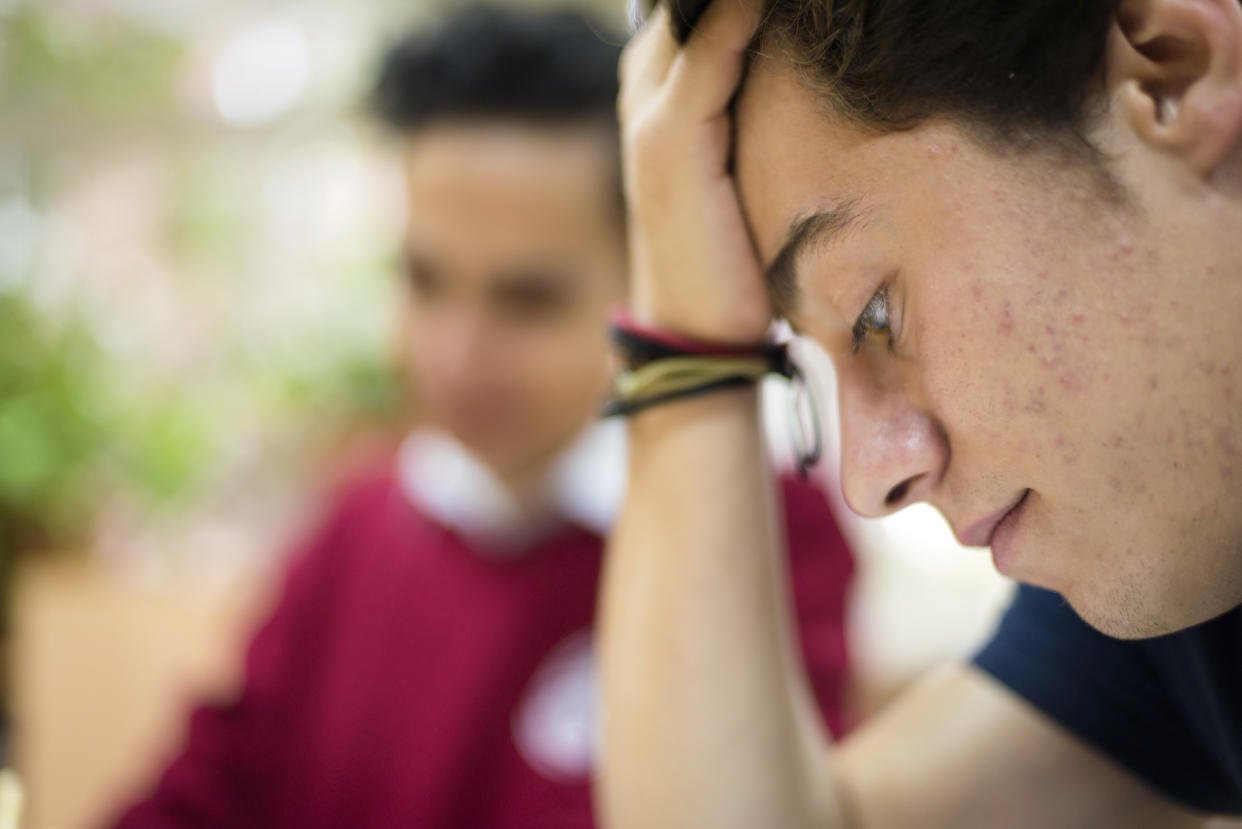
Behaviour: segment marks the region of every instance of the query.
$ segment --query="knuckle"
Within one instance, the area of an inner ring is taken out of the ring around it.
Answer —
[[[631,156],[649,157],[656,153],[667,141],[670,130],[663,113],[657,107],[648,107],[625,122],[623,141]]]
[[[638,59],[642,40],[641,32],[629,40],[622,50],[618,63],[618,70],[620,77],[624,79],[628,75],[634,71],[634,65]]]
[[[650,98],[650,94],[631,85],[622,84],[617,100],[617,112],[623,128],[639,119]]]
[[[649,35],[648,31],[642,31],[630,39],[622,51],[617,65],[619,77],[624,84],[626,79],[634,77],[639,73],[649,60]]]

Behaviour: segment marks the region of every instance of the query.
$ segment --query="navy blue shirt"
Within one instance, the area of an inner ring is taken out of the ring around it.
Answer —
[[[1002,620],[996,635],[974,659],[977,665],[1068,729],[1176,801],[1203,812],[1242,815],[1242,606],[1197,627],[1153,639],[1126,642],[1105,636],[1084,623],[1059,595],[1024,585]]]

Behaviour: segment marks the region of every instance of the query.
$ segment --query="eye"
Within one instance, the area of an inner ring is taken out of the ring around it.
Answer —
[[[851,353],[857,353],[861,348],[868,337],[873,334],[884,334],[888,336],[891,344],[891,333],[888,303],[887,285],[875,293],[861,313],[853,326]]]
[[[571,297],[566,280],[549,275],[539,274],[509,276],[494,288],[494,295],[499,307],[513,319],[543,320],[568,307]]]
[[[415,294],[422,300],[427,301],[434,299],[442,292],[443,286],[441,276],[430,263],[422,259],[410,256],[406,264],[406,277]]]

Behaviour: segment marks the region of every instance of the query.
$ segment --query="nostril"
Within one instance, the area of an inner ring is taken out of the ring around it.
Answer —
[[[887,507],[894,507],[904,500],[910,488],[911,482],[909,479],[892,488],[885,498],[885,503]]]

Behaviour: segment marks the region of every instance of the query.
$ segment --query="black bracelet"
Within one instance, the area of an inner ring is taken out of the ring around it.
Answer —
[[[626,366],[631,369],[637,369],[656,360],[675,357],[696,356],[713,356],[683,350],[643,336],[636,332],[614,324],[610,329],[611,338]],[[794,379],[796,370],[789,356],[787,346],[782,343],[773,343],[750,353],[765,360],[769,367],[769,371],[789,379]]]
[[[690,398],[721,389],[742,387],[755,384],[755,380],[748,377],[737,376],[723,378],[705,383],[699,386],[632,400],[610,400],[602,410],[602,417],[628,416],[657,405],[677,400]]]

